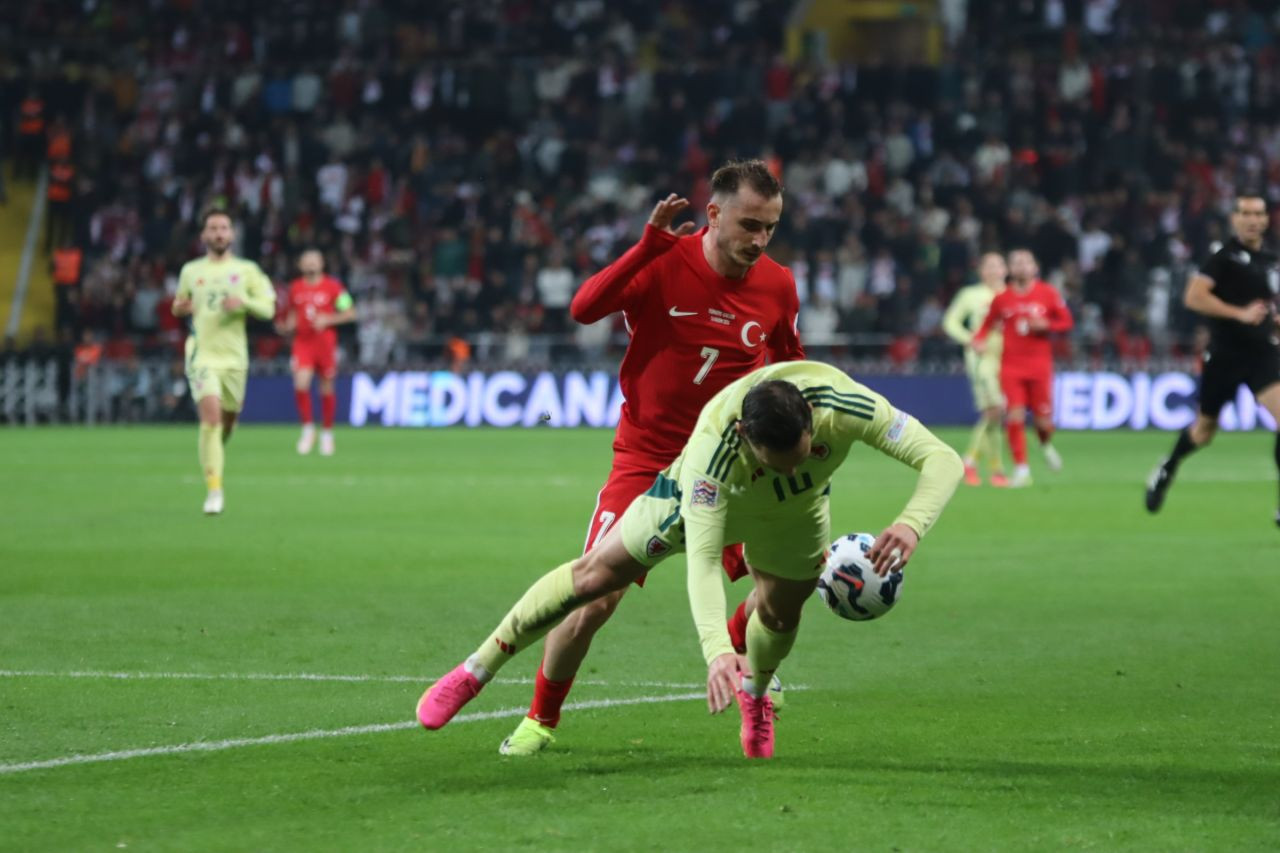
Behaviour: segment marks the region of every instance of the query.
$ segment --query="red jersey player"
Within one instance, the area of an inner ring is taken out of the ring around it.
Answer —
[[[792,273],[763,254],[781,217],[782,188],[761,160],[728,163],[712,175],[706,227],[696,231],[692,222],[673,227],[673,219],[688,208],[689,202],[672,194],[655,206],[640,242],[581,286],[569,307],[576,322],[593,323],[621,310],[631,339],[619,371],[625,400],[615,437],[613,465],[590,521],[584,551],[599,543],[632,501],[654,484],[658,474],[680,454],[705,403],[725,386],[767,363],[804,358],[796,330],[798,297]],[[530,755],[549,744],[562,706],[595,632],[608,620],[625,592],[619,591],[580,608],[548,634],[530,712],[500,749],[504,755]],[[745,627],[754,600],[748,598],[729,621],[734,644],[745,650]],[[732,580],[747,574],[740,547],[725,550],[725,567]]]
[[[337,370],[336,358],[337,338],[334,326],[355,320],[356,313],[351,297],[337,279],[324,274],[324,256],[317,250],[306,250],[300,256],[298,265],[301,276],[290,283],[284,319],[276,327],[282,333],[294,332],[291,361],[296,401],[303,430],[297,444],[298,454],[310,453],[315,441],[315,430],[312,417],[311,384],[313,375],[319,374],[322,412],[321,455],[330,456],[334,451],[333,426],[336,410],[334,380]]]
[[[980,354],[985,348],[985,337],[1000,322],[1004,336],[1000,377],[1006,405],[1006,429],[1015,467],[1010,485],[1016,487],[1031,485],[1031,477],[1027,462],[1025,422],[1029,406],[1048,467],[1056,471],[1062,467],[1062,459],[1053,447],[1052,392],[1053,364],[1050,334],[1070,330],[1073,324],[1071,315],[1057,290],[1037,277],[1039,269],[1034,256],[1029,250],[1017,249],[1009,254],[1010,286],[996,296],[982,325],[974,336],[974,347]]]

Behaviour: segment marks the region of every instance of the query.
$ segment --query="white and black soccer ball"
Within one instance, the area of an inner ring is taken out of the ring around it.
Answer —
[[[877,618],[888,612],[900,598],[903,575],[901,571],[890,572],[883,577],[876,574],[867,555],[876,538],[870,533],[853,533],[839,538],[830,546],[824,570],[817,584],[817,593],[830,609],[840,617],[855,621],[865,621]]]

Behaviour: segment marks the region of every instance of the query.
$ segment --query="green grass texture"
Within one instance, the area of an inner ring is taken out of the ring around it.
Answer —
[[[243,426],[228,445],[225,515],[204,518],[194,427],[5,430],[0,446],[0,850],[827,851],[1280,850],[1280,543],[1271,434],[1225,435],[1186,462],[1160,516],[1142,509],[1143,480],[1174,438],[1160,433],[1060,434],[1064,471],[1046,472],[1031,443],[1035,486],[1017,491],[962,487],[911,563],[897,608],[874,623],[845,623],[813,599],[781,675],[789,689],[772,762],[749,762],[740,755],[736,711],[711,718],[701,697],[705,674],[686,598],[683,557],[671,558],[629,595],[597,639],[575,686],[554,747],[535,758],[502,758],[496,748],[527,706],[541,648],[520,655],[448,728],[429,734],[414,725],[414,705],[425,686],[472,651],[530,582],[580,551],[595,497],[609,469],[611,433],[587,430],[339,430],[336,457],[297,456],[292,428]],[[915,473],[868,448],[856,448],[833,483],[834,531],[881,531],[909,497]],[[967,431],[941,433],[959,447]]]

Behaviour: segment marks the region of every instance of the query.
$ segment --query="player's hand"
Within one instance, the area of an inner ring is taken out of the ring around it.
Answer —
[[[316,316],[312,321],[312,325],[317,332],[327,329],[330,325],[330,320],[328,315],[321,314]]]
[[[688,200],[673,193],[656,205],[648,221],[649,225],[678,237],[686,236],[693,233],[697,227],[694,223],[690,222],[683,223],[676,228],[672,228],[672,223],[676,216],[688,208],[690,204]]]
[[[224,312],[231,313],[241,310],[244,306],[244,301],[237,297],[231,295],[224,297],[222,305]]]
[[[988,348],[988,343],[985,338],[979,339],[975,338],[970,340],[970,345],[974,352],[979,355],[984,355]]]
[[[191,299],[180,298],[173,301],[172,308],[173,313],[178,316],[182,316],[189,315],[192,311],[193,303]]]
[[[1239,322],[1246,325],[1255,326],[1260,324],[1266,319],[1270,312],[1269,305],[1263,300],[1256,300],[1243,307],[1240,312],[1237,318]]]
[[[905,567],[918,545],[919,535],[906,524],[898,523],[889,526],[877,537],[867,556],[872,561],[874,572],[882,577],[892,571],[898,571]]]
[[[709,667],[707,681],[707,696],[709,712],[715,714],[722,712],[731,705],[740,681],[740,667],[739,656],[735,654],[722,654],[713,660]]]
[[[1049,321],[1045,316],[1034,315],[1028,318],[1028,327],[1031,332],[1047,332],[1050,326]]]

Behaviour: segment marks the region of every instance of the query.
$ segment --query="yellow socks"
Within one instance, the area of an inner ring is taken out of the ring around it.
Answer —
[[[986,422],[986,426],[983,445],[988,464],[992,472],[998,472],[1003,471],[1002,446],[1002,434],[1001,423],[997,417]]]
[[[984,417],[977,422],[971,432],[969,443],[963,455],[963,458],[967,464],[975,463],[979,458],[978,454],[985,448],[984,441],[987,430],[987,421]]]
[[[570,561],[547,573],[532,585],[503,619],[492,634],[470,659],[481,665],[490,674],[494,674],[518,652],[540,639],[582,602],[574,596],[572,565]]]
[[[207,425],[202,422],[199,426],[198,455],[208,490],[213,491],[221,490],[224,461],[224,454],[221,425]]]
[[[748,623],[746,632],[747,642],[747,656],[753,677],[743,680],[743,690],[757,697],[764,695],[777,668],[790,652],[798,633],[798,629],[787,633],[775,632],[763,625],[758,616],[758,611],[753,611]]]

